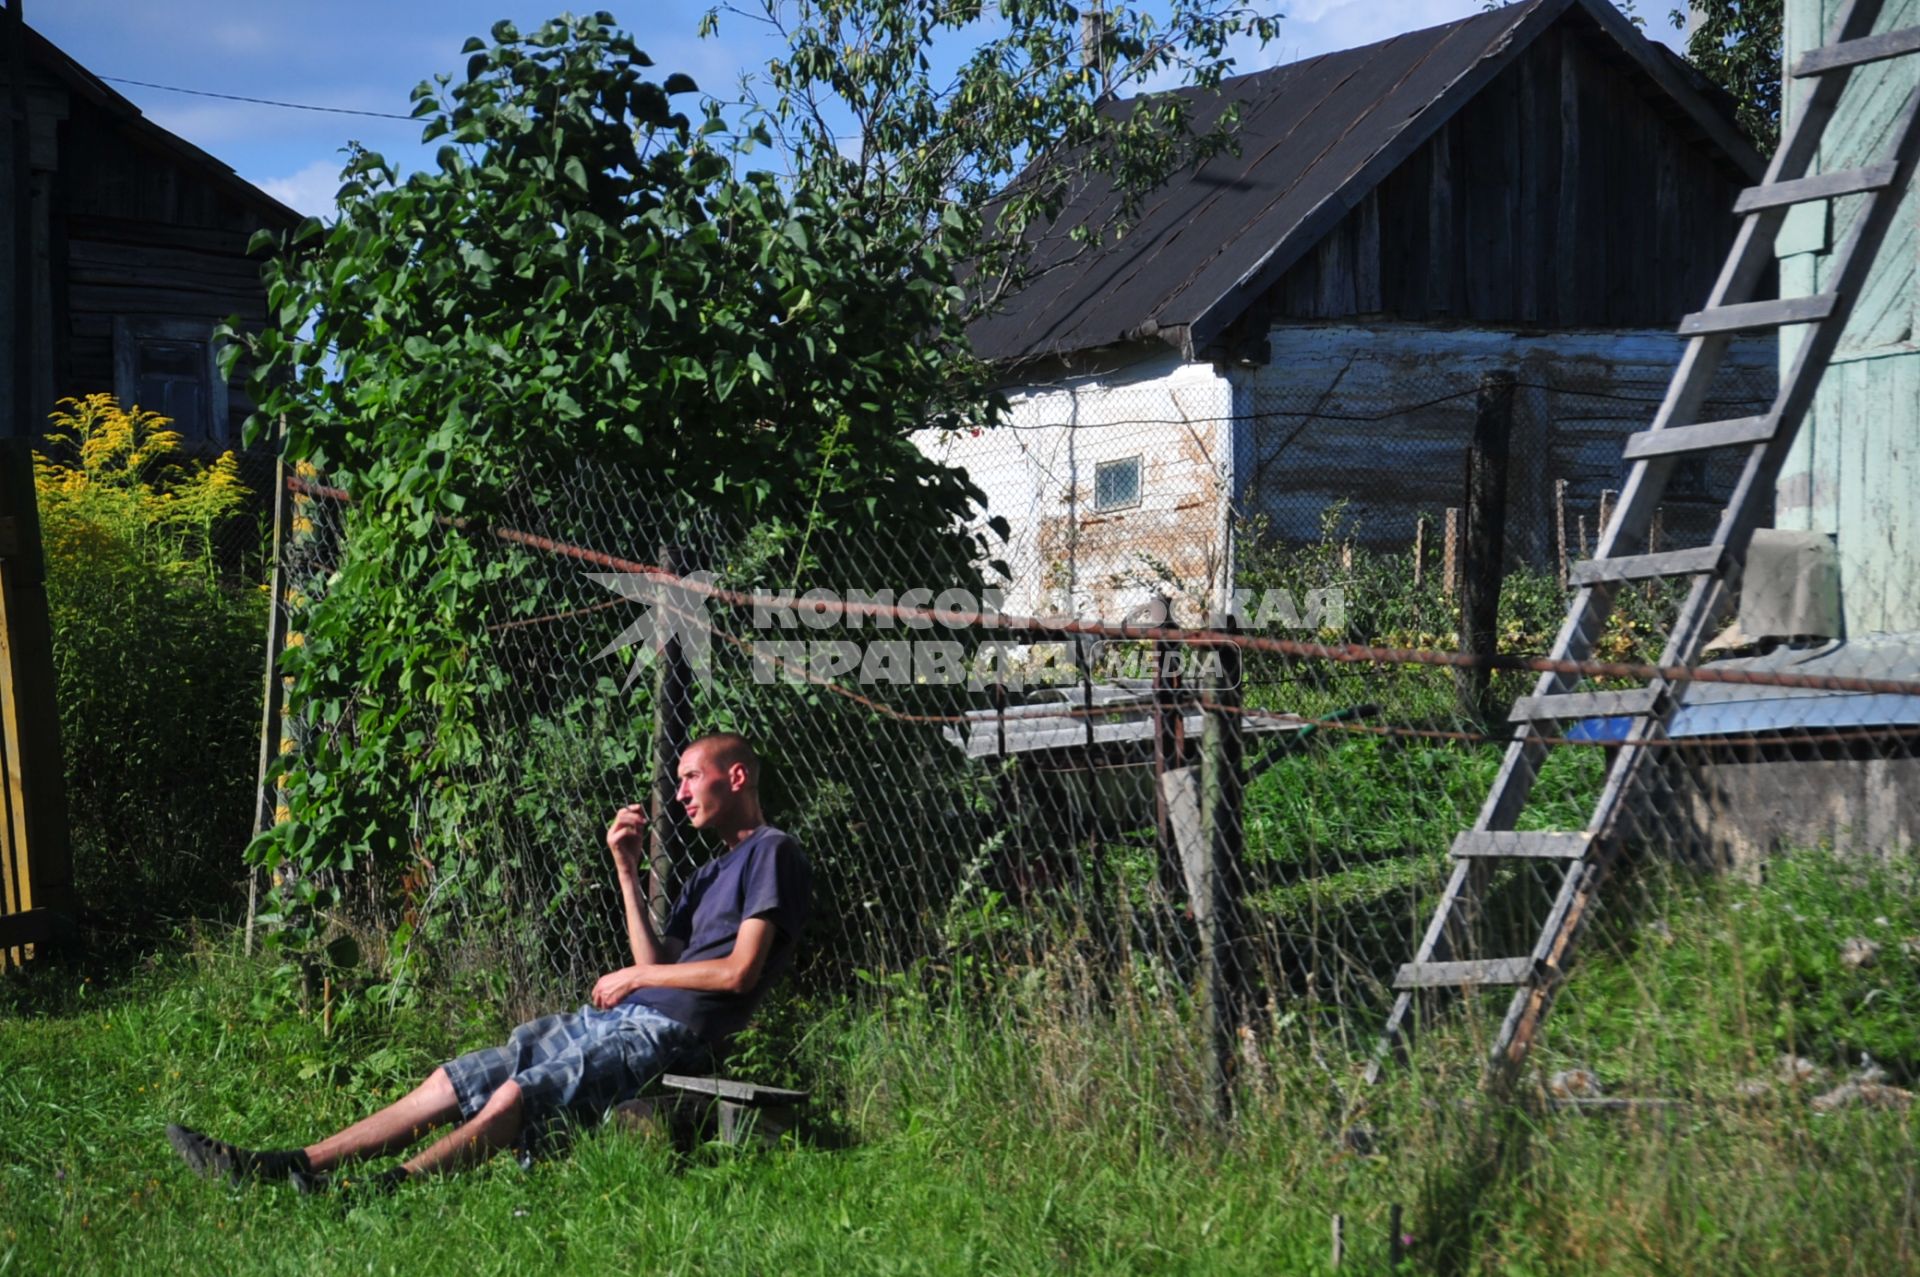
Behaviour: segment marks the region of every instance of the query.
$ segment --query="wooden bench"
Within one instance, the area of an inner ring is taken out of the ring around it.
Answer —
[[[646,1126],[663,1119],[675,1138],[698,1137],[710,1122],[721,1141],[735,1146],[753,1142],[769,1148],[797,1124],[800,1109],[810,1097],[809,1091],[771,1087],[732,1079],[668,1074],[659,1079],[665,1093],[641,1098],[616,1106],[616,1119],[626,1126]]]

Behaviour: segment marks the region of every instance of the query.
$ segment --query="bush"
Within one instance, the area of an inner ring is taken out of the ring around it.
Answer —
[[[221,581],[211,557],[210,532],[246,505],[248,495],[231,452],[206,465],[184,458],[167,418],[96,395],[62,401],[34,470],[44,545],[78,901],[87,919],[115,937],[138,943],[177,918],[231,907],[252,812],[266,591]]]

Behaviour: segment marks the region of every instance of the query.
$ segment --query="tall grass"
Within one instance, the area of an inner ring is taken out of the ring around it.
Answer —
[[[1347,1271],[1384,1271],[1398,1248],[1407,1271],[1489,1274],[1912,1272],[1920,1239],[1914,1115],[1893,1090],[1886,1105],[1814,1106],[1868,1051],[1902,1083],[1917,1066],[1910,1043],[1914,959],[1898,943],[1920,927],[1908,868],[1806,855],[1782,862],[1761,882],[1655,875],[1608,917],[1514,1103],[1492,1105],[1473,1086],[1494,1008],[1461,1008],[1432,1024],[1413,1063],[1370,1090],[1357,1079],[1362,1057],[1284,1006],[1247,1041],[1237,1066],[1233,1125],[1214,1123],[1189,1004],[1131,990],[1091,1004],[1076,981],[1045,971],[1007,970],[970,986],[897,983],[876,999],[782,998],[736,1062],[759,1075],[814,1087],[812,1137],[766,1153],[674,1149],[618,1130],[586,1134],[569,1154],[523,1172],[507,1160],[468,1178],[409,1186],[395,1200],[352,1211],[265,1188],[239,1193],[187,1177],[159,1137],[166,1120],[197,1122],[242,1140],[279,1144],[343,1122],[405,1086],[442,1056],[502,1031],[483,1003],[458,995],[408,1010],[323,1019],[289,973],[212,948],[100,999],[52,969],[14,987],[0,1042],[0,1271],[502,1271],[596,1269],[684,1272],[1328,1272],[1332,1217],[1343,1219]],[[1546,1080],[1572,1064],[1593,1072],[1609,1097],[1665,1101],[1609,1113],[1548,1107]],[[1850,965],[1838,955],[1855,933],[1882,941],[1872,965]],[[1780,1051],[1805,1057],[1824,1075],[1781,1081]],[[1389,1236],[1397,1203],[1405,1237]]]

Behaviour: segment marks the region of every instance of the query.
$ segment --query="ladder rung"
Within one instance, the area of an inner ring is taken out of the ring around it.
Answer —
[[[1882,189],[1891,184],[1898,166],[1890,162],[1869,167],[1840,170],[1794,180],[1746,188],[1736,200],[1733,212],[1739,215],[1766,209]]]
[[[1643,715],[1649,713],[1656,702],[1658,693],[1652,687],[1618,691],[1573,693],[1518,698],[1513,706],[1508,719],[1514,722],[1531,722],[1587,718]]]
[[[1457,835],[1450,854],[1456,858],[1503,858],[1576,859],[1584,855],[1593,836],[1586,832],[1498,831],[1470,830]]]
[[[1636,581],[1717,571],[1721,561],[1721,547],[1707,546],[1652,554],[1583,561],[1574,564],[1569,573],[1570,584],[1589,585],[1604,581]]]
[[[1711,421],[1659,430],[1638,432],[1628,437],[1623,456],[1628,462],[1658,456],[1694,452],[1764,442],[1772,438],[1776,428],[1774,419],[1770,415]]]
[[[1920,27],[1911,27],[1813,49],[1802,56],[1794,66],[1792,74],[1795,78],[1803,78],[1874,62],[1920,50]]]
[[[1679,335],[1689,337],[1721,332],[1746,331],[1821,320],[1832,313],[1838,299],[1832,292],[1801,297],[1774,299],[1723,306],[1689,314],[1680,322]]]
[[[1398,970],[1393,983],[1396,990],[1431,988],[1456,988],[1468,986],[1516,986],[1529,982],[1535,968],[1532,956],[1475,960],[1403,964]]]

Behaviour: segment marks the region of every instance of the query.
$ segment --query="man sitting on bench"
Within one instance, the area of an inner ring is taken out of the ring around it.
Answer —
[[[303,1149],[246,1150],[180,1126],[168,1126],[168,1140],[194,1171],[234,1181],[287,1179],[303,1191],[321,1191],[345,1163],[405,1150],[433,1128],[458,1121],[457,1128],[401,1165],[358,1183],[357,1187],[388,1191],[410,1176],[474,1165],[517,1141],[523,1131],[561,1113],[596,1118],[672,1069],[703,1069],[743,1025],[777,975],[789,965],[809,907],[811,873],[795,839],[764,821],[758,791],[760,761],[738,734],[714,734],[690,743],[678,762],[678,798],[694,828],[718,834],[729,849],[691,875],[660,937],[654,933],[644,897],[644,807],[621,808],[608,830],[634,965],[608,973],[594,985],[589,1008],[537,1018],[516,1028],[504,1046],[470,1052],[438,1068],[413,1092],[378,1112]]]

